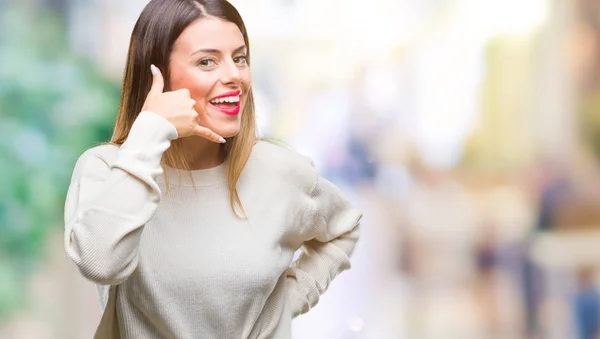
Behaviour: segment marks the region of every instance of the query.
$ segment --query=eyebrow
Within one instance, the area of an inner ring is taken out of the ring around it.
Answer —
[[[203,52],[203,53],[220,54],[221,52],[220,50],[216,49],[212,49],[208,48],[210,49],[199,49],[192,53],[191,55],[195,55],[195,54]],[[239,52],[247,48],[246,45],[242,45],[234,50],[233,52],[234,54]]]

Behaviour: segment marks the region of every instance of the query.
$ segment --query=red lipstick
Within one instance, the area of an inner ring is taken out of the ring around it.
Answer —
[[[214,108],[225,114],[230,115],[235,115],[239,114],[241,108],[240,106],[240,102],[238,102],[236,106],[232,106],[231,108],[220,107],[213,104],[211,104]]]
[[[238,91],[233,91],[225,93],[215,97],[210,100],[210,104],[216,109],[221,112],[228,115],[236,115],[240,113],[241,107],[241,98],[235,105],[224,103],[212,103],[213,100],[225,97],[238,96],[242,95],[239,89]]]

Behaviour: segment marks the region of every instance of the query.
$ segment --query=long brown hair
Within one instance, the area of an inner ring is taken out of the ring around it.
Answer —
[[[250,47],[247,33],[243,20],[235,7],[225,0],[152,0],[146,6],[135,24],[130,42],[122,88],[121,100],[111,143],[120,145],[124,143],[134,122],[141,110],[152,83],[150,65],[153,64],[159,68],[164,76],[165,90],[170,90],[170,73],[169,62],[174,43],[186,27],[196,20],[208,16],[216,17],[234,23],[240,29],[248,50],[248,62],[250,62]],[[228,186],[230,193],[230,204],[233,211],[240,217],[244,212],[236,187],[237,183],[251,152],[253,146],[257,140],[256,123],[252,90],[250,88],[242,114],[240,134],[226,140],[225,153],[229,161],[228,178]],[[172,141],[171,147],[164,154],[162,163],[166,177],[167,166],[189,169],[189,163],[184,154],[181,139]]]

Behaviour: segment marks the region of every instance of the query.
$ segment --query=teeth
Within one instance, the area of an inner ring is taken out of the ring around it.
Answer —
[[[218,98],[210,101],[212,102],[210,103],[226,103],[224,102],[231,103],[236,103],[240,101],[240,96],[231,96],[229,97]]]

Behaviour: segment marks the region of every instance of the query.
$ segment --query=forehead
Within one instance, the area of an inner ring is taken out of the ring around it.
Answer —
[[[213,17],[205,17],[196,20],[187,26],[175,42],[174,51],[187,52],[192,53],[201,48],[212,48],[225,51],[235,49],[245,44],[243,36],[240,30],[234,23]]]

